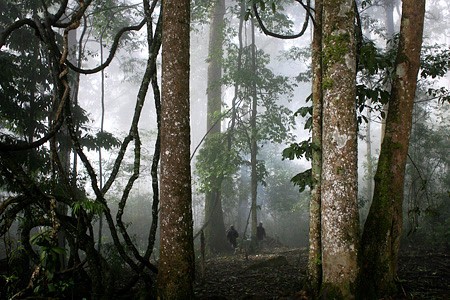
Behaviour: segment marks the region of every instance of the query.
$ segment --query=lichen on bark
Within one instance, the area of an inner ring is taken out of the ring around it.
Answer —
[[[322,294],[342,299],[351,299],[355,297],[358,270],[359,226],[357,200],[357,128],[355,106],[355,75],[356,63],[353,20],[354,20],[352,1],[331,1],[324,1],[323,36],[323,119],[322,184],[321,218],[322,228],[322,266],[323,275]]]
[[[190,4],[189,0],[164,0],[163,5],[163,27],[162,83],[161,124],[161,176],[160,193],[161,197],[160,224],[160,256],[157,281],[158,289],[158,299],[193,299],[193,285],[195,270],[193,240],[192,201],[190,158],[190,116],[189,93],[189,38]]]

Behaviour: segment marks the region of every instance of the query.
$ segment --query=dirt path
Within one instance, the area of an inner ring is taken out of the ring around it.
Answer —
[[[308,299],[305,293],[300,291],[306,275],[307,255],[306,249],[272,248],[253,255],[249,255],[247,259],[244,254],[217,257],[207,260],[205,266],[205,273],[202,277],[201,272],[197,275],[199,279],[195,289],[196,296],[200,299]],[[394,299],[450,299],[450,255],[442,253],[419,252],[402,254],[399,263],[400,292]]]

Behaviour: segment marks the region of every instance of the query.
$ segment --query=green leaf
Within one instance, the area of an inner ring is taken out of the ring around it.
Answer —
[[[312,182],[312,170],[310,169],[308,169],[294,176],[291,180],[294,184],[294,185],[299,186],[299,192],[303,192],[307,186],[310,186],[311,188]]]
[[[259,3],[259,4],[261,8],[261,10],[265,11],[264,10],[266,9],[265,2],[264,0],[260,0]]]
[[[283,159],[287,159],[292,160],[296,158],[299,159],[303,157],[310,159],[312,154],[311,139],[306,140],[299,143],[292,143],[289,147],[284,149],[282,153]]]
[[[307,106],[305,107],[300,107],[294,114],[294,116],[298,116],[299,115],[303,117],[304,117],[309,114],[312,115],[312,106]]]
[[[310,118],[308,118],[305,124],[304,129],[312,129],[312,120],[313,120],[311,116]]]
[[[52,246],[51,251],[59,255],[62,255],[66,253],[66,249],[62,248],[63,247],[59,247],[55,246],[57,247],[53,247]]]
[[[247,21],[248,21],[250,17],[253,17],[253,15],[250,9],[249,8],[246,12],[245,17],[244,15],[244,20]]]

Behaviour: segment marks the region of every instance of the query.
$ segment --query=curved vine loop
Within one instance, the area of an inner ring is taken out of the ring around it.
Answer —
[[[280,34],[270,31],[264,24],[258,11],[257,1],[253,1],[252,7],[255,17],[261,29],[266,35],[274,37],[281,39],[294,39],[300,37],[305,33],[309,23],[310,17],[314,25],[315,22],[311,12],[312,10],[310,0],[306,0],[306,4],[301,0],[294,0],[297,2],[304,8],[306,12],[305,17],[302,28],[299,33],[291,35]]]

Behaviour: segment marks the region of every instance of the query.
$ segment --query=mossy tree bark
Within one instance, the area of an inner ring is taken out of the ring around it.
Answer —
[[[321,203],[321,179],[322,157],[321,149],[322,145],[322,58],[322,10],[323,6],[321,0],[315,1],[315,24],[313,33],[312,52],[313,85],[312,96],[313,100],[312,133],[312,181],[310,207],[309,248],[308,269],[308,289],[315,293],[319,292],[322,280],[321,249],[321,219],[320,215]]]
[[[210,135],[220,134],[221,131],[219,117],[221,110],[222,97],[221,88],[223,45],[224,35],[224,31],[225,0],[216,0],[211,11],[211,23],[209,39],[209,58],[207,76],[208,80],[207,95],[207,129]],[[212,188],[212,190],[207,192],[205,196],[205,213],[207,225],[205,229],[206,250],[210,253],[222,252],[229,248],[226,240],[222,204],[220,184],[222,180],[220,179],[212,181],[218,182],[218,186]],[[215,158],[218,159],[227,159],[225,158]],[[208,139],[204,142],[208,143]]]
[[[321,186],[322,198],[321,205],[322,281],[322,290],[324,298],[345,299],[354,299],[356,291],[356,282],[358,271],[358,262],[357,257],[359,245],[359,219],[357,201],[357,126],[355,104],[356,84],[355,86],[356,66],[354,23],[354,0],[324,0],[323,5],[322,54],[323,72],[322,84],[323,94],[323,116],[322,171]]]
[[[412,120],[413,106],[414,102],[422,41],[425,7],[425,1],[403,0],[399,47],[396,59],[396,71],[389,102],[389,112],[386,122],[386,132],[382,145],[375,180],[375,188],[372,204],[366,221],[362,238],[361,292],[365,299],[377,299],[381,296],[392,293],[395,289],[395,278],[397,274],[397,262],[402,230],[402,210],[404,187],[404,177]]]
[[[163,0],[162,75],[161,132],[161,179],[160,192],[161,196],[160,225],[160,254],[159,269],[157,281],[158,287],[158,298],[163,299],[193,299],[194,263],[192,205],[190,155],[190,121],[189,88],[189,56],[190,0]]]

